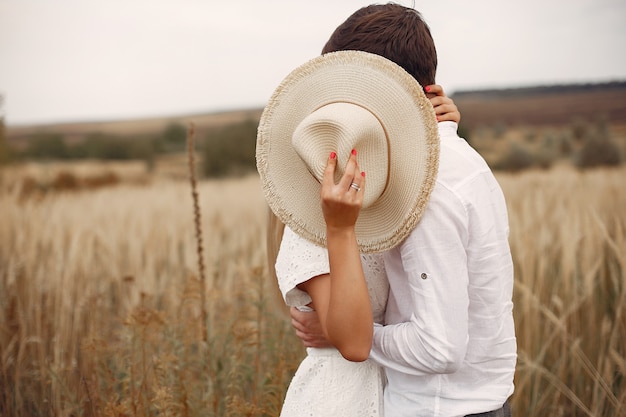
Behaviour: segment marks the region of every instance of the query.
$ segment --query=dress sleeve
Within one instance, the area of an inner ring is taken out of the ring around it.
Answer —
[[[316,245],[298,235],[286,225],[275,266],[279,287],[285,301],[288,306],[300,307],[307,305],[312,301],[309,295],[304,291],[297,288],[298,285],[314,277],[329,273],[330,271],[327,249]]]

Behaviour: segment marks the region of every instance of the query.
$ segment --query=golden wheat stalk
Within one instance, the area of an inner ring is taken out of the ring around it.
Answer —
[[[207,329],[208,325],[208,319],[206,301],[206,291],[205,268],[203,253],[203,245],[201,221],[201,215],[199,206],[196,175],[195,160],[195,125],[190,122],[188,130],[187,141],[189,175],[193,201],[194,218],[199,275],[201,284],[201,299],[202,321],[202,338],[207,343],[208,339]]]

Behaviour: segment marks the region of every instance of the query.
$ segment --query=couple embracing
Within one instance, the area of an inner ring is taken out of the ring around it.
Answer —
[[[283,297],[291,309],[292,323],[308,350],[290,385],[280,416],[388,416],[510,416],[508,399],[512,393],[516,358],[516,342],[512,312],[513,268],[508,241],[508,217],[503,193],[487,164],[456,132],[460,114],[435,81],[437,62],[436,50],[428,27],[416,10],[392,3],[361,8],[336,29],[319,56],[291,72],[275,91],[262,116],[257,139],[257,164],[265,196],[272,212],[270,236],[279,236],[274,266]]]

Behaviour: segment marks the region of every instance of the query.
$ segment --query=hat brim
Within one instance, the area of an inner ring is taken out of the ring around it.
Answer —
[[[417,224],[423,213],[436,179],[439,153],[439,137],[434,110],[418,82],[401,67],[381,56],[359,51],[341,51],[323,55],[313,59],[292,71],[276,89],[263,112],[258,129],[256,157],[263,190],[268,205],[280,220],[301,236],[321,246],[326,246],[326,227],[320,204],[320,183],[310,173],[291,145],[291,138],[298,124],[307,116],[324,105],[340,102],[356,104],[368,110],[378,118],[386,133],[389,149],[387,184],[383,193],[375,203],[361,210],[355,228],[359,248],[362,253],[380,252],[400,244]]]

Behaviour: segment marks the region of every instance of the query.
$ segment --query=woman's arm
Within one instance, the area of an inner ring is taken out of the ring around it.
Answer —
[[[435,84],[424,87],[427,96],[434,107],[438,122],[447,121],[452,121],[458,123],[460,122],[461,116],[459,111],[453,100],[445,95],[443,88],[440,85]]]
[[[352,182],[363,189],[365,182],[364,174],[359,171],[356,161],[356,151],[353,151],[347,164],[344,174],[338,184],[334,184],[334,176],[337,160],[334,152],[329,158],[322,183],[321,202],[326,224],[330,274],[316,276],[298,286],[309,293],[313,301],[313,307],[317,312],[323,332],[327,338],[341,353],[343,357],[351,361],[365,361],[369,356],[373,335],[373,318],[367,285],[365,280],[355,233],[355,225],[362,203],[363,190],[351,187]]]

